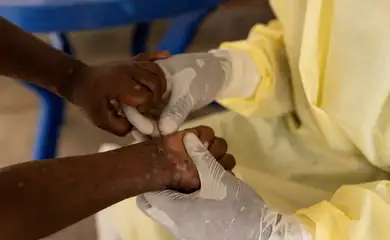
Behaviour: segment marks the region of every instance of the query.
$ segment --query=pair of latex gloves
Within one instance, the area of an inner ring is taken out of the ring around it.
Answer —
[[[295,217],[281,214],[268,208],[261,197],[256,194],[253,189],[223,168],[194,134],[187,134],[183,139],[186,150],[198,169],[202,189],[192,194],[184,194],[170,190],[146,193],[137,197],[138,207],[147,215],[160,223],[178,239],[188,240],[209,239],[255,240],[280,239],[310,239],[299,222]],[[169,134],[177,130],[191,112],[209,104],[216,99],[235,97],[247,97],[251,94],[258,83],[249,83],[245,85],[234,80],[234,78],[242,78],[248,73],[257,79],[261,79],[249,56],[245,53],[228,50],[217,50],[207,53],[182,54],[156,62],[165,73],[167,81],[167,96],[168,102],[158,119],[154,120],[142,115],[134,108],[123,106],[124,113],[130,122],[142,133],[146,135],[164,135]]]

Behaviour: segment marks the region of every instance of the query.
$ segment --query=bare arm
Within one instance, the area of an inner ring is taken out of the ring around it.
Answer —
[[[52,234],[117,202],[146,192],[161,190],[167,188],[176,189],[186,192],[190,192],[200,187],[199,179],[196,168],[187,154],[182,141],[185,134],[189,132],[196,134],[202,142],[212,143],[209,148],[214,157],[229,171],[234,167],[234,159],[231,155],[226,154],[227,146],[225,141],[215,137],[212,129],[205,127],[197,127],[145,142],[107,152],[88,155],[27,162],[0,169],[0,238],[10,240],[35,240]]]
[[[49,235],[97,212],[113,204],[129,197],[135,196],[141,193],[162,189],[167,185],[167,177],[163,167],[157,169],[157,164],[150,156],[156,146],[143,144],[127,147],[110,152],[88,155],[28,162],[7,167],[0,170],[0,225],[1,239],[17,240],[36,239]]]
[[[143,113],[147,112],[161,101],[161,97],[165,90],[165,75],[153,60],[169,57],[169,53],[164,51],[141,54],[127,61],[116,62],[97,66],[90,66],[54,48],[16,26],[0,16],[0,74],[24,80],[41,86],[61,96],[81,108],[95,125],[103,129],[120,136],[126,135],[132,127],[128,121],[120,113],[122,104],[134,107]]]
[[[0,30],[1,34],[0,41],[0,75],[10,76],[31,82],[46,88],[54,92],[59,93],[59,88],[63,88],[72,81],[74,77],[87,66],[85,64],[69,55],[58,50],[52,47],[31,34],[26,32],[0,16]]]

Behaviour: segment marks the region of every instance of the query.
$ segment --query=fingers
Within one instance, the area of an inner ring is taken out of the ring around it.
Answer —
[[[114,113],[110,113],[108,114],[107,123],[107,127],[104,126],[106,125],[101,125],[101,128],[105,130],[107,130],[118,136],[124,136],[130,132],[132,128],[132,126],[125,117],[116,115],[112,114]]]
[[[123,114],[120,107],[118,109],[119,104],[117,104],[117,101],[113,99],[109,100],[108,99],[100,104],[96,104],[94,109],[88,109],[88,114],[95,125],[102,129],[110,132],[118,136],[124,136],[132,130],[132,125],[128,122],[126,118]]]
[[[188,157],[188,153],[186,153],[184,146],[184,136],[189,133],[191,133],[195,135],[201,141],[204,146],[206,145],[210,145],[214,138],[214,132],[211,128],[204,126],[200,126],[194,128],[186,129],[182,131],[171,134],[167,136],[163,136],[163,138],[166,143],[169,147],[171,149],[175,151],[175,152],[179,152],[183,154],[183,158],[187,158]]]
[[[228,147],[227,143],[224,139],[216,137],[209,148],[210,153],[211,153],[224,168],[225,170],[230,171],[233,169],[236,163],[234,158],[232,154],[227,154]]]
[[[124,74],[120,91],[121,102],[129,106],[136,107],[141,113],[145,113],[153,109],[158,107],[162,101],[162,97],[166,90],[166,79],[164,74],[158,65],[154,63],[150,62],[135,62],[130,65],[123,65],[119,67]]]
[[[124,64],[116,66],[117,69],[120,74],[115,78],[119,78],[116,82],[121,86],[112,86],[118,90],[117,94],[120,102],[129,106],[135,107],[144,114],[153,108],[157,107],[162,101],[162,96],[165,92],[166,88],[166,80],[164,74],[157,64],[150,62],[133,62],[128,65]]]
[[[227,154],[226,153],[228,148],[227,142],[223,139],[215,136],[214,130],[211,128],[207,126],[200,126],[193,128],[184,130],[179,132],[178,134],[180,134],[182,138],[188,133],[192,133],[196,135],[198,139],[202,142],[203,146],[211,153],[214,158],[218,159],[222,157]]]
[[[228,146],[226,140],[216,137],[214,132],[212,128],[205,126],[200,126],[195,128],[183,131],[184,135],[189,131],[195,134],[199,139],[202,143],[205,148],[208,148],[208,150],[215,159],[223,166],[225,170],[230,171],[233,169],[236,163],[234,158],[232,154],[227,154]]]
[[[133,63],[137,64],[136,65],[144,70],[149,72],[157,76],[161,77],[165,77],[165,74],[162,68],[157,64],[153,62],[147,61],[137,61]]]
[[[92,117],[92,119],[95,125],[100,128],[104,130],[112,133],[118,136],[124,136],[131,131],[132,127],[132,125],[128,122],[126,118],[117,115],[110,111],[103,113],[102,111],[99,117]],[[98,121],[95,120],[98,119]]]
[[[132,59],[135,60],[135,64],[140,68],[150,73],[155,75],[161,80],[162,92],[161,94],[165,93],[166,89],[166,84],[165,75],[163,71],[156,63],[151,63],[154,61],[167,58],[171,56],[169,52],[167,51],[151,51],[153,52],[139,54]],[[155,84],[148,83],[149,82],[145,81],[142,83],[149,87],[153,91],[157,93],[157,89],[153,89],[157,86],[159,86],[159,84],[153,83]],[[161,96],[160,94],[157,96]]]
[[[157,64],[145,62],[144,64],[142,63],[135,64],[135,67],[128,69],[129,73],[136,82],[144,87],[150,91],[152,97],[149,102],[144,106],[147,106],[144,112],[148,111],[152,108],[157,107],[162,100],[162,97],[165,91],[166,85],[166,81],[165,77],[163,73],[159,74],[155,74],[151,71],[145,70],[139,66],[146,65],[154,65],[158,68]]]
[[[224,139],[220,138],[214,138],[213,142],[212,143],[210,147],[209,145],[209,150],[212,155],[217,159],[218,159],[226,154],[228,147],[227,143]]]
[[[235,158],[230,154],[225,154],[225,155],[218,159],[217,161],[223,166],[225,170],[231,172],[235,166],[236,164]]]
[[[118,99],[120,103],[137,108],[139,111],[144,112],[148,111],[152,107],[153,103],[153,93],[145,86],[135,81],[128,79],[128,76],[120,76],[124,79],[120,83],[118,91]]]
[[[144,71],[154,76],[153,78],[144,78],[140,79],[140,83],[147,87],[153,92],[161,98],[162,95],[166,92],[167,88],[167,82],[166,77],[163,71],[157,64],[149,62],[135,62],[135,65]]]
[[[192,128],[196,131],[194,132],[206,148],[209,148],[215,137],[215,134],[213,129],[209,127],[205,126],[199,126],[195,128]]]
[[[140,54],[134,58],[134,63],[132,67],[126,66],[122,66],[122,70],[130,76],[134,81],[123,81],[125,86],[121,86],[123,92],[119,94],[120,96],[119,101],[124,105],[135,108],[135,109],[126,108],[128,120],[132,123],[143,133],[149,135],[157,135],[159,132],[154,123],[139,113],[146,113],[153,109],[158,107],[162,101],[162,96],[166,90],[166,81],[164,73],[158,65],[149,61],[162,58],[169,57],[169,52],[157,51],[147,54]]]
[[[208,149],[212,156],[223,166],[225,170],[230,171],[234,168],[235,164],[236,164],[235,159],[232,154],[227,154],[228,146],[227,142],[223,139],[215,136],[215,134],[212,128],[205,126],[200,126],[195,128],[189,129],[183,131],[184,137],[186,133],[191,132],[195,134],[199,139],[202,143],[204,147]]]

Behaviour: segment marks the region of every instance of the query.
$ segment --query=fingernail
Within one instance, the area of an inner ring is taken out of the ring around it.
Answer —
[[[141,86],[139,85],[135,85],[134,88],[136,90],[140,90],[141,88]]]

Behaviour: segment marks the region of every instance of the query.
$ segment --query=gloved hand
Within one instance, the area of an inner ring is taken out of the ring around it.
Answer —
[[[170,94],[168,103],[164,108],[162,113],[157,123],[141,115],[134,108],[123,106],[123,109],[130,122],[141,132],[147,135],[157,135],[159,134],[166,135],[176,131],[185,120],[190,112],[207,105],[217,98],[223,91],[229,83],[231,76],[231,69],[230,54],[226,51],[221,50],[207,53],[197,53],[176,55],[163,60],[157,60],[156,62],[164,72],[167,80],[167,93]]]
[[[208,239],[219,240],[270,240],[283,239],[306,240],[311,239],[310,234],[306,232],[298,219],[292,216],[287,216],[269,209],[261,198],[247,185],[226,171],[222,167],[208,151],[194,134],[189,133],[184,136],[184,145],[188,153],[198,170],[201,182],[201,190],[192,194],[183,194],[169,190],[152,193],[146,193],[136,198],[138,207],[147,215],[160,223],[178,239],[183,240],[204,240]]]
[[[169,101],[161,115],[159,122],[159,128],[162,134],[168,134],[177,130],[187,117],[191,111],[198,109],[207,105],[214,101],[217,97],[224,89],[228,85],[230,78],[231,67],[230,54],[226,51],[216,51],[208,53],[198,53],[186,55],[177,55],[162,61],[155,61],[163,69],[166,74],[167,80],[167,88],[171,89]]]

